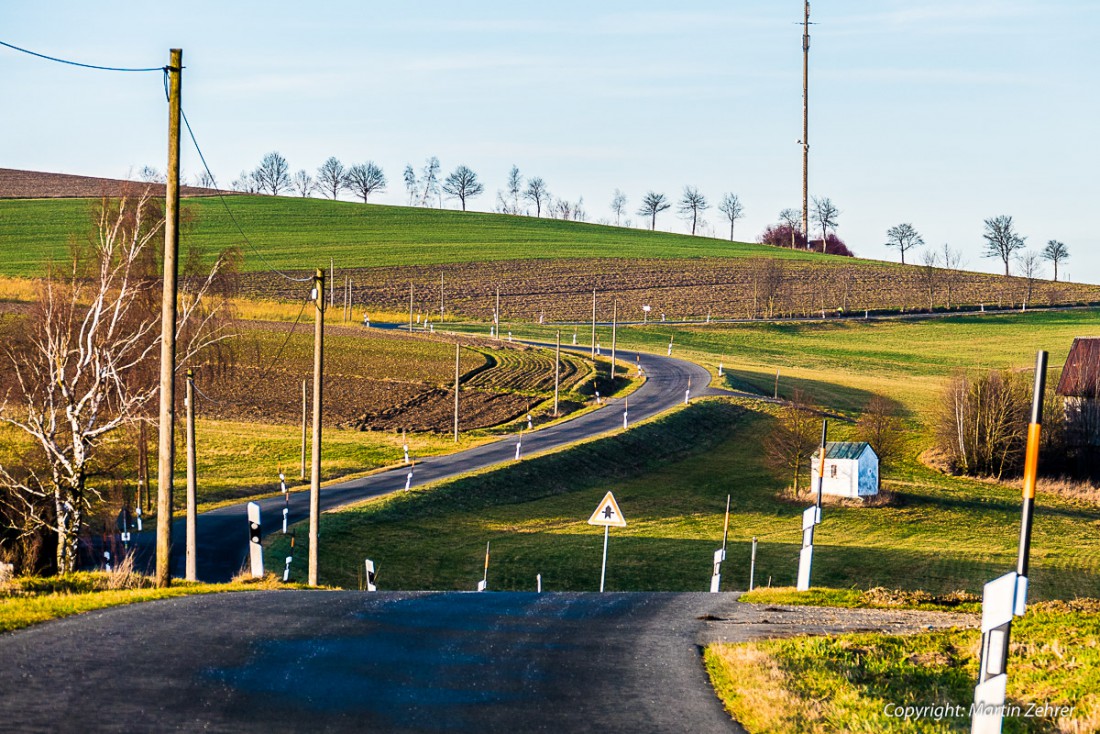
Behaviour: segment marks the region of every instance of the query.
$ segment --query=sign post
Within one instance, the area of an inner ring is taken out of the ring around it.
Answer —
[[[600,592],[604,592],[606,574],[609,527],[626,527],[627,524],[612,493],[609,490],[589,519],[588,524],[598,526],[603,526],[605,529],[603,549],[603,557],[600,581]]]
[[[1026,610],[1030,545],[1033,520],[1047,360],[1047,351],[1037,352],[1031,419],[1028,430],[1023,483],[1023,501],[1017,569],[986,584],[983,591],[979,681],[975,688],[971,734],[999,734],[1002,729],[1007,682],[1007,667],[1012,620],[1016,616],[1023,616]]]

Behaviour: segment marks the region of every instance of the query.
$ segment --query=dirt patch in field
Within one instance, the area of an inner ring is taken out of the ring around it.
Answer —
[[[153,186],[158,196],[164,196],[165,184],[149,184],[142,182],[66,174],[29,171],[0,168],[0,198],[15,199],[60,198],[99,198],[105,196],[118,196],[120,192],[130,190],[142,190],[147,186]],[[180,186],[180,195],[184,197],[209,196],[218,194],[219,190],[190,186]],[[223,191],[219,193],[230,194],[234,192]]]

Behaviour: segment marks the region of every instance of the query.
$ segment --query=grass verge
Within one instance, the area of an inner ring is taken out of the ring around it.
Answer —
[[[704,657],[715,690],[732,716],[749,732],[823,733],[828,732],[969,732],[969,711],[978,670],[979,632],[972,630],[952,630],[911,635],[852,634],[833,637],[803,637],[732,645],[718,644],[709,646]],[[1100,730],[1100,600],[1080,600],[1072,602],[1045,602],[1033,606],[1026,616],[1014,622],[1007,699],[1012,708],[1004,721],[1004,732],[1094,732]]]
[[[806,591],[798,591],[791,587],[773,587],[769,588],[757,588],[740,596],[738,602],[773,605],[824,606],[847,608],[897,609],[933,611],[981,612],[981,596],[961,591],[944,594],[934,594],[919,590],[915,591],[875,587],[865,590],[853,588],[842,589],[821,587],[814,587]]]

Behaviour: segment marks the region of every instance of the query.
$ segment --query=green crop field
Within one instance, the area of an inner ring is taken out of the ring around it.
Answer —
[[[331,256],[343,268],[550,258],[742,257],[766,252],[777,257],[804,260],[833,260],[837,258],[796,251],[699,237],[520,216],[337,202],[308,198],[233,196],[226,201],[249,239],[262,250],[268,264],[281,269],[306,270],[327,264]],[[79,199],[0,201],[0,275],[39,276],[47,260],[65,260],[69,238],[89,232],[92,201]],[[182,233],[182,246],[195,245],[208,255],[230,246],[242,246],[245,270],[265,270],[265,262],[245,246],[218,198],[186,199],[183,205],[193,222]]]

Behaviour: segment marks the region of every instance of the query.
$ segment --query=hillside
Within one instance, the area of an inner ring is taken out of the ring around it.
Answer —
[[[141,188],[149,184],[142,182],[67,174],[29,171],[0,168],[0,199],[87,198],[96,198],[106,195],[116,195],[120,191],[135,187]],[[217,190],[185,185],[181,187],[181,196],[187,197],[216,195]],[[163,184],[156,185],[163,190]]]
[[[231,199],[197,198],[185,202],[184,247],[196,247],[208,257],[227,247],[240,247],[244,256],[242,287],[248,296],[296,300],[304,287],[269,272],[273,267],[302,276],[335,263],[337,295],[349,278],[355,310],[407,311],[411,283],[415,311],[438,315],[441,274],[447,317],[489,318],[500,288],[503,318],[510,320],[584,320],[591,317],[591,290],[600,290],[598,318],[610,320],[612,299],[619,299],[623,320],[640,320],[643,305],[652,306],[652,318],[689,319],[851,314],[865,310],[895,312],[967,308],[1063,305],[1100,302],[1100,286],[1035,281],[984,274],[934,270],[879,261],[837,257],[756,244],[531,217],[376,205],[292,197],[236,196]],[[88,234],[91,199],[0,200],[0,275],[36,276],[50,260],[64,260],[70,239]],[[243,242],[226,205],[253,244]]]

